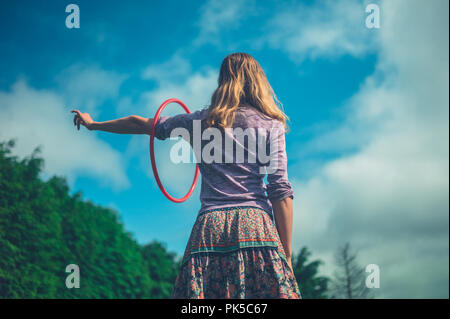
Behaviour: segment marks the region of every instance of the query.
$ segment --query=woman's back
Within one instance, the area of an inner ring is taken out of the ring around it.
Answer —
[[[217,126],[207,127],[205,120],[208,110],[204,109],[190,114],[181,114],[170,118],[162,116],[155,128],[155,136],[161,140],[169,137],[174,129],[185,128],[189,134],[189,141],[193,148],[202,177],[200,198],[202,206],[199,213],[213,209],[237,206],[248,206],[261,208],[271,214],[272,212],[271,201],[294,196],[289,182],[286,169],[287,161],[285,149],[285,131],[282,123],[265,115],[252,106],[245,104],[238,107],[235,113],[235,118],[231,128],[224,128]],[[268,174],[268,186],[263,182],[267,172]]]

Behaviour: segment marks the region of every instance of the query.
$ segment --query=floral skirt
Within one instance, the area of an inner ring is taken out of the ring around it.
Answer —
[[[195,223],[184,254],[180,271],[177,277],[172,297],[177,298],[289,298],[295,299],[301,298],[300,292],[295,277],[288,264],[285,255],[277,230],[271,216],[264,210],[253,207],[233,207],[229,208],[206,211],[199,214]]]

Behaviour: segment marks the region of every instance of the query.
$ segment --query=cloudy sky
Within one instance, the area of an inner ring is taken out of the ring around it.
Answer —
[[[261,64],[291,120],[291,131],[287,136],[288,170],[294,189],[294,251],[306,246],[324,263],[321,272],[330,276],[333,272],[333,253],[347,241],[357,250],[360,265],[378,264],[381,272],[381,286],[376,293],[381,298],[449,298],[449,101],[448,0],[332,1],[259,1],[253,0],[183,2],[170,1],[79,1],[81,23],[79,29],[66,29],[65,1],[10,1],[0,9],[0,140],[17,138],[16,155],[27,156],[40,144],[46,163],[43,179],[54,174],[66,176],[74,192],[82,191],[85,198],[119,211],[126,227],[141,244],[155,239],[165,242],[170,250],[182,255],[199,207],[199,190],[184,204],[170,203],[158,190],[150,169],[148,137],[73,130],[69,111],[73,106],[90,113],[98,121],[134,114],[151,117],[165,99],[175,97],[183,100],[193,111],[206,106],[215,87],[221,60],[231,52],[244,51],[253,55]],[[174,195],[183,196],[195,172],[192,164],[172,164],[167,159],[172,141],[157,142],[157,160],[163,182]],[[380,7],[380,28],[367,29],[365,8],[371,2]],[[175,105],[163,113],[169,116],[181,112]]]

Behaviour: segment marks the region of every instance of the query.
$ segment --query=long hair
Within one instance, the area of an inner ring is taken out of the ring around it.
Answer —
[[[280,120],[287,129],[286,121],[288,120],[287,115],[281,110],[282,106],[269,83],[263,70],[257,61],[250,55],[246,53],[234,53],[227,56],[223,61],[220,70],[218,81],[218,86],[211,98],[211,102],[206,119],[207,126],[211,126],[215,124],[222,127],[227,128],[232,126],[235,118],[235,112],[240,104],[247,104],[255,108],[267,116],[274,119]]]

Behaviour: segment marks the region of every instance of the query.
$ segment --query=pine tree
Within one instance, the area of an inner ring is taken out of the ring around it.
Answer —
[[[364,299],[373,298],[373,295],[370,289],[366,287],[365,281],[366,277],[365,269],[357,263],[357,253],[352,251],[349,243],[346,243],[343,247],[339,248],[335,256],[337,268],[331,285],[332,295],[333,298],[342,299]]]
[[[292,259],[293,261],[293,265],[294,273],[296,277],[302,297],[305,299],[322,299],[327,298],[327,288],[329,280],[327,277],[322,276],[318,276],[318,267],[324,263],[319,260],[308,262],[308,258],[309,258],[311,254],[305,246],[300,251],[300,252],[297,256],[294,255]]]

